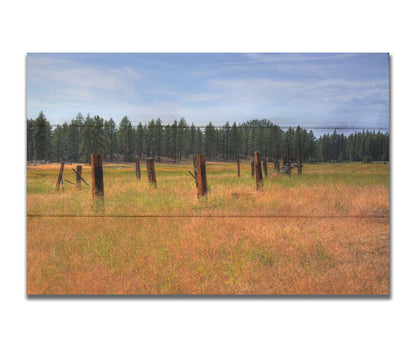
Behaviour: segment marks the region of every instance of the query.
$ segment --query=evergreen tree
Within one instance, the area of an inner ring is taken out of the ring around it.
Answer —
[[[187,124],[184,118],[181,118],[178,125],[178,127],[177,148],[179,153],[179,161],[183,160],[182,159],[183,154],[184,155],[187,144],[187,140],[186,133]]]
[[[63,160],[73,162],[90,161],[91,153],[101,153],[109,160],[121,155],[124,161],[134,161],[135,154],[153,156],[160,161],[162,155],[175,160],[181,160],[197,153],[205,152],[208,160],[220,159],[233,160],[252,157],[254,151],[260,151],[263,158],[275,160],[276,143],[278,145],[280,160],[285,155],[285,139],[288,139],[290,153],[288,158],[293,162],[298,159],[298,140],[300,139],[303,162],[318,160],[328,162],[334,161],[341,162],[346,160],[361,161],[365,158],[370,161],[389,161],[389,133],[370,131],[357,132],[347,137],[341,133],[324,134],[317,140],[312,131],[307,131],[299,126],[295,128],[289,128],[284,133],[279,126],[265,120],[255,120],[238,125],[234,122],[231,127],[228,121],[220,128],[215,128],[210,121],[204,132],[193,124],[189,128],[184,118],[180,119],[179,123],[175,120],[172,125],[163,125],[160,119],[152,120],[146,125],[139,124],[134,131],[129,119],[124,116],[117,129],[113,119],[105,122],[99,115],[92,118],[88,114],[85,121],[81,113],[77,114],[70,124],[64,123],[52,129],[42,111],[35,120],[27,119],[27,160]]]
[[[164,133],[164,151],[165,155],[167,158],[171,158],[172,156],[171,150],[172,146],[172,129],[170,125],[169,124],[165,126]]]
[[[132,125],[129,119],[125,116],[121,121],[119,125],[118,136],[119,150],[123,157],[123,161],[134,161],[134,133]]]
[[[235,160],[239,159],[242,153],[241,146],[241,139],[240,128],[237,127],[236,122],[234,122],[231,129],[230,134],[230,156],[231,154],[233,160]]]
[[[195,144],[195,154],[201,153],[203,152],[204,140],[204,136],[202,131],[199,127],[196,129]]]
[[[50,160],[51,140],[51,127],[45,116],[42,111],[41,111],[36,119],[34,123],[33,139],[34,143],[34,160]]]
[[[35,121],[32,119],[27,119],[27,159],[28,161],[32,161],[34,159],[35,153],[34,139]]]
[[[63,127],[61,125],[57,125],[53,132],[53,137],[52,141],[53,149],[53,154],[52,158],[57,161],[59,162],[65,160],[64,148],[64,144],[65,140]]]
[[[172,133],[171,140],[171,148],[172,156],[175,162],[176,162],[177,156],[177,147],[178,129],[178,124],[176,120],[175,120],[172,125],[171,130],[171,135]]]
[[[155,152],[154,155],[157,156],[159,162],[160,162],[161,152],[162,152],[163,138],[163,130],[162,123],[160,118],[158,118],[155,123],[154,138],[154,148]]]
[[[135,138],[136,142],[136,154],[140,157],[143,155],[144,151],[144,145],[145,131],[143,126],[141,122],[137,125]]]
[[[104,134],[106,141],[106,146],[105,155],[108,156],[110,161],[112,161],[117,150],[117,134],[116,125],[113,119],[111,117],[110,120],[104,122]]]
[[[88,113],[87,116],[81,127],[80,136],[80,149],[79,147],[80,155],[80,159],[84,162],[91,163],[91,155],[93,152],[93,132],[94,122]],[[75,123],[78,128],[78,125],[75,121]]]
[[[196,128],[194,125],[194,123],[192,123],[190,128],[189,131],[189,154],[193,157],[194,157],[196,149]]]
[[[208,125],[205,129],[205,139],[204,144],[205,150],[207,157],[208,160],[212,160],[214,157],[214,153],[216,138],[215,130],[214,127],[210,121]]]
[[[82,122],[81,126],[77,119],[73,119],[66,129],[65,134],[65,153],[67,160],[74,162],[79,162],[80,158],[80,154],[81,132]]]
[[[155,131],[155,121],[152,119],[149,123],[147,127],[147,129],[145,143],[147,155],[148,157],[153,156],[154,156],[154,147],[155,135],[154,137]]]
[[[97,153],[104,154],[107,146],[107,142],[105,137],[104,128],[104,119],[97,115],[93,118],[93,122],[92,143],[92,153]]]

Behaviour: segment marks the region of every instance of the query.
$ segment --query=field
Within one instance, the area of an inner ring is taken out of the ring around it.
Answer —
[[[236,163],[207,163],[208,196],[197,200],[195,182],[187,172],[194,169],[190,163],[156,163],[157,189],[149,185],[143,162],[141,181],[136,180],[134,163],[104,164],[105,212],[97,215],[92,208],[91,190],[85,186],[80,190],[64,180],[64,191],[55,192],[59,164],[27,166],[27,294],[34,294],[389,294],[389,166],[382,163],[366,164],[336,164],[304,165],[302,177],[294,171],[291,177],[273,173],[265,178],[263,188],[257,192],[255,181],[251,176],[249,162],[241,162],[241,178],[237,178]],[[65,165],[64,179],[75,182],[74,165]],[[83,166],[83,178],[91,184],[90,166]],[[268,171],[272,172],[271,162]]]

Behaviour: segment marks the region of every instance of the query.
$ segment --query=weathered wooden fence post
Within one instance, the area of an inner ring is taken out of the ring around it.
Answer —
[[[138,158],[136,161],[136,177],[139,181],[141,178],[140,162],[140,161]]]
[[[203,154],[198,154],[197,157],[197,171],[198,191],[198,198],[200,198],[204,196],[207,192],[207,188],[206,169],[206,162],[205,155]]]
[[[157,187],[156,174],[154,160],[153,158],[150,158],[146,160],[147,166],[147,171],[149,183],[154,184],[155,189]]]
[[[263,166],[264,176],[265,178],[268,174],[267,163],[267,159],[263,161]]]
[[[56,185],[56,191],[59,191],[61,183],[62,183],[62,187],[63,185],[63,179],[62,179],[65,163],[63,160],[61,163],[61,165],[58,178]]]
[[[97,210],[103,211],[104,207],[104,187],[103,174],[102,159],[102,155],[94,153],[95,154],[91,154],[91,162],[92,184],[92,196],[94,207]]]
[[[79,189],[81,189],[81,181],[82,169],[82,165],[77,165],[76,178],[76,187]]]
[[[301,175],[302,174],[302,170],[301,155],[301,143],[300,138],[299,136],[298,143],[298,175]]]
[[[259,190],[261,185],[263,184],[263,178],[261,164],[260,154],[259,152],[255,152],[254,155],[254,164],[256,180],[256,189]]]
[[[251,160],[251,176],[253,179],[254,175],[254,160],[255,159]]]
[[[237,159],[237,174],[239,178],[240,176],[240,161],[241,160]]]

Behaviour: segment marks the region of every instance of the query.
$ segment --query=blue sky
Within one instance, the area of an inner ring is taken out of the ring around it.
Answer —
[[[35,118],[42,109],[51,124],[60,124],[73,118],[77,113],[99,115],[106,119],[113,118],[117,123],[127,115],[134,125],[160,117],[165,124],[181,117],[198,125],[206,125],[210,120],[216,125],[223,125],[226,120],[237,123],[256,118],[266,118],[282,126],[327,127],[389,128],[389,61],[387,53],[281,54],[252,53],[242,54],[198,54],[194,53],[168,54],[153,54],[149,53],[127,54],[118,53],[63,54],[29,53],[27,57],[27,118]]]

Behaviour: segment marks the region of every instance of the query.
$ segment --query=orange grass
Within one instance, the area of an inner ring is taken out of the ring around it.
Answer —
[[[111,216],[134,216],[138,215],[157,216],[163,215],[176,216],[221,216],[225,215],[240,216],[356,216],[364,217],[389,216],[389,195],[388,166],[382,165],[305,165],[303,176],[271,175],[264,180],[264,188],[257,192],[255,182],[251,177],[248,163],[242,165],[240,178],[236,178],[236,164],[208,163],[207,171],[209,194],[198,201],[194,181],[187,171],[191,169],[191,165],[176,165],[156,164],[158,185],[156,190],[149,186],[145,170],[143,170],[141,182],[136,180],[132,164],[119,166],[111,165],[104,168],[105,214]],[[91,193],[89,189],[78,190],[64,180],[64,192],[54,192],[59,166],[53,172],[48,165],[43,171],[39,168],[28,168],[28,182],[27,211],[29,215],[93,215],[94,211],[91,207]],[[63,178],[75,182],[75,174],[67,167]],[[83,175],[87,182],[91,182],[89,167],[84,167]]]
[[[47,166],[28,167],[27,188],[27,294],[34,294],[389,294],[389,185],[388,166],[381,164],[305,165],[303,175],[290,177],[274,174],[265,179],[263,191],[256,191],[248,163],[243,163],[240,180],[236,176],[236,165],[231,163],[208,163],[207,169],[209,192],[206,198],[197,200],[194,181],[187,172],[192,165],[156,164],[158,189],[149,187],[144,169],[141,182],[136,180],[132,164],[113,164],[104,166],[105,204],[105,218],[95,217],[91,206],[91,193],[89,189],[78,190],[66,183],[64,192],[54,192],[59,166],[54,164]],[[75,182],[74,173],[66,166],[64,177]],[[87,182],[91,181],[89,168],[85,166],[83,175]],[[165,217],[110,217],[114,216],[157,215]],[[71,215],[74,217],[44,217],[50,216]],[[227,215],[240,217],[210,217]],[[168,217],[174,215],[190,217]]]
[[[27,294],[389,294],[389,230],[388,219],[303,219],[295,220],[259,218],[107,218],[28,218],[27,260]]]

